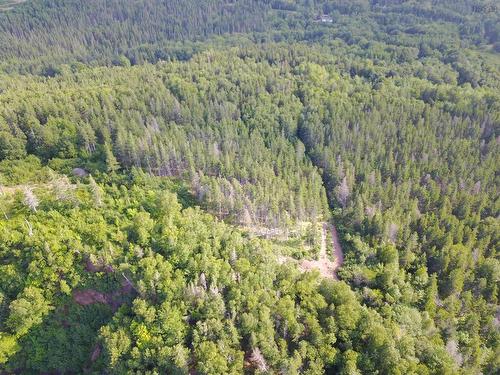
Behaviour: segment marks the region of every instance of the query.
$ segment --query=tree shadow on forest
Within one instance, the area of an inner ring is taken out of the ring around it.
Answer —
[[[133,298],[134,293],[124,293],[120,275],[100,273],[89,273],[87,278],[74,290],[72,295],[59,298],[54,309],[44,320],[41,324],[31,329],[29,333],[19,340],[20,350],[9,361],[8,367],[16,373],[23,374],[73,374],[99,372],[104,366],[104,356],[95,348],[100,348],[98,336],[100,328],[110,322],[118,308],[123,304],[128,305]],[[75,293],[82,291],[101,290],[103,294],[112,296],[115,303],[93,303],[86,305],[79,304],[75,297]]]
[[[87,306],[79,306],[69,296],[66,302],[58,307],[44,319],[43,323],[31,329],[28,335],[24,336],[20,341],[21,350],[15,354],[9,362],[9,367],[22,374],[77,374],[82,369],[90,367],[91,363],[90,359],[98,337],[100,327],[110,321],[113,316],[112,308],[104,304],[95,304]],[[98,366],[99,362],[93,365]]]

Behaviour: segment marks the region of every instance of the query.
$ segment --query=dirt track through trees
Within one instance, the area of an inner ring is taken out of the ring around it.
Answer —
[[[298,265],[300,270],[303,272],[310,271],[314,269],[317,269],[322,277],[338,280],[337,274],[336,273],[339,267],[341,267],[343,263],[343,253],[335,226],[328,223],[323,223],[322,228],[320,252],[317,260],[301,260]],[[282,262],[289,261],[292,259],[288,257],[280,257],[279,261]],[[327,255],[329,250],[332,252],[333,260]],[[328,232],[331,236],[331,241],[328,241]]]
[[[328,223],[328,227],[331,234],[332,240],[332,247],[334,258],[334,272],[336,272],[339,267],[341,267],[344,261],[343,252],[339,239],[337,231],[334,225]]]

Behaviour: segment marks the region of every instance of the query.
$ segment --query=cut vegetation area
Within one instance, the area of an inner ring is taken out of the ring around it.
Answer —
[[[278,260],[280,263],[291,262],[297,264],[299,268],[302,272],[317,270],[321,277],[339,280],[336,273],[338,268],[342,266],[343,262],[343,253],[335,227],[331,224],[325,223],[319,223],[318,226],[321,232],[320,239],[319,253],[316,259],[311,260],[307,259],[298,260],[282,255],[278,256]]]

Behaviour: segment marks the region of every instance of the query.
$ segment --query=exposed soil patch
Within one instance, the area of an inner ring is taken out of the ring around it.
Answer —
[[[338,238],[338,234],[333,224],[323,223],[322,228],[322,234],[320,251],[318,260],[302,260],[298,262],[299,269],[303,272],[310,271],[314,269],[317,269],[322,277],[338,280],[336,273],[337,269],[343,265],[343,252]],[[287,261],[296,261],[289,257],[280,256],[278,260],[281,264]],[[330,243],[327,243],[327,235],[329,231],[332,239]],[[328,251],[332,252],[334,260],[331,260],[328,256]]]
[[[99,357],[101,353],[102,349],[100,345],[98,343],[94,348],[91,355],[91,362],[95,362]]]
[[[331,234],[332,240],[332,244],[334,259],[334,264],[335,262],[334,269],[335,271],[340,267],[342,266],[344,261],[343,250],[342,250],[337,231],[334,225],[329,225],[329,229]]]
[[[73,298],[76,303],[83,306],[90,305],[96,303],[108,304],[109,299],[107,294],[96,291],[91,289],[75,291],[73,293]]]
[[[111,307],[113,311],[116,311],[122,304],[126,302],[127,298],[126,297],[132,293],[134,289],[128,280],[123,279],[121,288],[117,290],[110,293],[105,293],[90,289],[74,291],[73,294],[73,299],[78,305],[85,306],[97,303],[105,304]]]
[[[122,273],[123,278],[121,282],[121,286],[119,289],[109,293],[100,292],[92,289],[78,290],[73,291],[73,299],[78,305],[85,306],[97,303],[105,304],[111,307],[113,311],[116,311],[121,305],[127,301],[127,296],[131,294],[135,290],[134,287],[128,278]],[[98,264],[94,264],[89,258],[85,262],[85,268],[87,272],[104,272],[108,274],[111,274],[115,272],[114,268],[110,265],[100,262]]]

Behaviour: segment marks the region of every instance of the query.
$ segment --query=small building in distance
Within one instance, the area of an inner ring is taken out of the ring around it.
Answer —
[[[333,18],[329,15],[323,14],[319,16],[315,19],[315,22],[326,23],[333,23]]]

